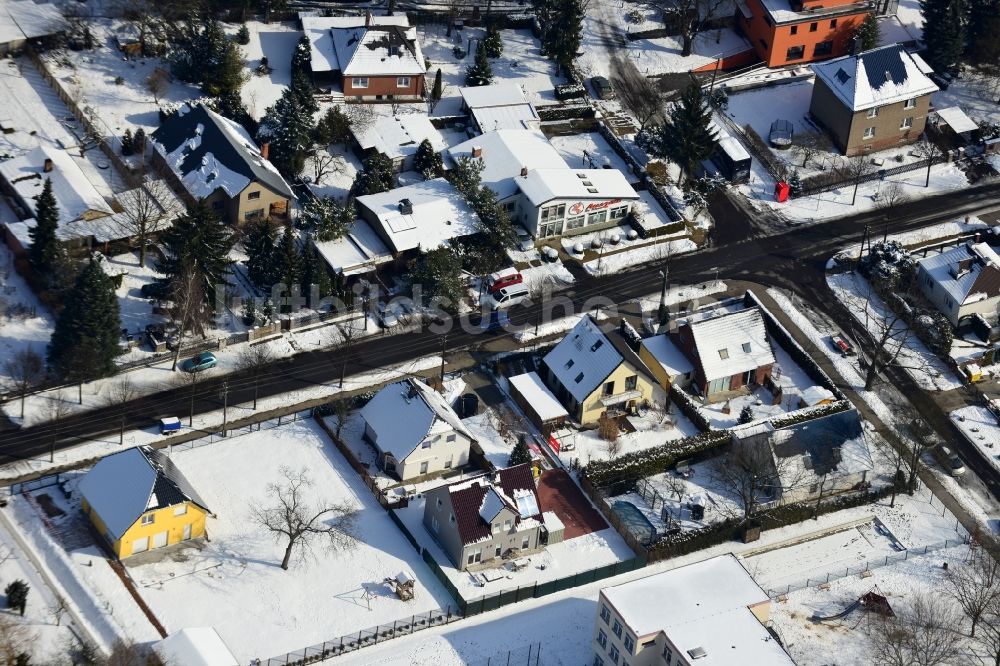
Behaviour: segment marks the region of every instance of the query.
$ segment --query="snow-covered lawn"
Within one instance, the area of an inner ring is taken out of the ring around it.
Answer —
[[[327,197],[332,197],[338,200],[344,200],[354,182],[357,172],[362,169],[362,162],[351,150],[347,150],[342,146],[336,145],[329,152],[323,151],[317,154],[321,162],[328,156],[333,156],[335,167],[321,177],[319,182],[315,182],[316,169],[315,164],[316,156],[308,156],[303,174],[315,180],[310,185],[310,190],[318,196]]]
[[[548,287],[555,291],[570,285],[575,282],[575,278],[561,261],[546,262],[520,270],[524,283],[534,295]]]
[[[573,135],[557,135],[550,138],[550,142],[560,155],[571,168],[583,168],[594,169],[609,168],[617,170],[632,184],[640,182],[641,176],[632,173],[627,163],[613,149],[604,137],[596,131]]]
[[[20,275],[15,271],[13,255],[6,245],[0,243],[0,359],[13,359],[15,354],[30,347],[33,351],[44,357],[47,344],[54,328],[54,320],[50,312],[40,304],[34,293]],[[5,372],[4,363],[0,362],[0,385],[8,378]],[[7,408],[13,412],[13,403]]]
[[[619,246],[613,246],[605,240],[604,250],[599,252],[598,258],[583,262],[584,269],[591,275],[600,276],[613,274],[639,267],[644,263],[667,259],[673,256],[697,250],[698,246],[688,238],[681,238],[677,240],[668,240],[676,236],[662,236],[651,241],[638,239],[634,241],[623,239]],[[610,237],[614,230],[587,235]],[[573,241],[581,237],[571,237]],[[590,243],[585,243],[584,248],[588,247]]]
[[[981,451],[984,457],[996,468],[1000,471],[1000,425],[996,416],[990,409],[982,406],[968,406],[951,411],[952,420],[969,442]]]
[[[249,112],[255,118],[262,117],[268,107],[274,104],[291,81],[291,60],[293,52],[302,33],[293,23],[264,23],[257,21],[248,21],[246,25],[250,34],[250,43],[241,46],[248,71],[249,78],[241,89],[241,97]],[[258,76],[255,71],[260,62],[262,56],[266,56],[272,73]],[[227,34],[233,35],[240,27],[236,24],[226,25]]]
[[[1000,81],[995,77],[986,76],[970,69],[960,75],[950,83],[947,90],[940,90],[933,95],[932,102],[934,108],[940,109],[956,106],[960,107],[974,120],[978,122],[988,121],[995,123],[1000,121],[1000,112],[997,107],[996,101],[1000,96]]]
[[[451,116],[460,114],[461,100],[459,88],[465,86],[466,71],[474,60],[475,44],[484,36],[484,29],[467,27],[462,30],[453,30],[451,39],[446,36],[446,25],[430,23],[418,26],[418,35],[423,53],[432,62],[428,74],[428,85],[432,84],[437,69],[441,69],[444,88],[441,101],[435,107],[433,116]],[[503,52],[500,57],[491,61],[494,83],[515,83],[521,86],[528,101],[537,106],[555,103],[554,86],[566,82],[561,76],[556,75],[554,63],[540,54],[540,42],[527,30],[502,30]],[[467,52],[465,58],[459,61],[451,50],[457,45]],[[473,41],[473,49],[469,52],[469,43]]]
[[[498,592],[563,578],[594,569],[612,563],[631,559],[634,554],[617,532],[611,527],[548,546],[543,551],[526,557],[530,558],[530,565],[515,573],[503,567],[492,571],[499,575],[499,579],[484,584],[480,579],[467,572],[458,571],[455,566],[422,524],[425,501],[422,497],[410,502],[407,508],[394,510],[420,545],[428,550],[465,600],[471,600]]]
[[[936,240],[983,231],[989,226],[976,216],[970,216],[965,220],[959,220],[943,223],[909,231],[889,235],[889,239],[898,241],[908,247],[931,243]]]
[[[872,292],[869,299],[870,288],[866,280],[855,272],[828,274],[827,281],[835,296],[849,309],[856,320],[862,327],[866,327],[873,338],[878,339],[886,326],[887,306],[878,295]],[[914,380],[926,390],[943,391],[958,388],[963,384],[945,362],[930,351],[913,333],[904,340],[903,347],[898,356],[898,362]],[[887,351],[894,353],[898,347],[901,332],[887,342]],[[903,331],[906,323],[897,320],[894,330]]]
[[[498,468],[506,467],[511,453],[517,441],[517,435],[510,432],[500,419],[504,418],[490,408],[486,408],[479,414],[461,420],[463,424],[470,431],[487,459]],[[501,431],[506,431],[506,437]]]
[[[172,454],[172,459],[214,513],[207,526],[210,541],[170,548],[154,561],[125,564],[142,597],[170,633],[186,626],[213,626],[244,664],[253,657],[264,658],[420,612],[447,607],[450,597],[315,422],[308,420]],[[267,504],[266,485],[281,481],[280,467],[306,471],[312,482],[310,502],[347,502],[358,509],[356,548],[336,553],[316,543],[311,553],[297,559],[287,572],[279,567],[284,546],[251,519],[250,508],[254,503]],[[79,575],[102,596],[119,595],[121,583],[112,576],[93,576],[91,572],[109,570],[99,559],[90,568],[85,561],[96,559],[92,553],[71,553]],[[404,570],[416,576],[415,600],[402,603],[382,581]],[[128,611],[116,604],[108,610],[117,616]]]

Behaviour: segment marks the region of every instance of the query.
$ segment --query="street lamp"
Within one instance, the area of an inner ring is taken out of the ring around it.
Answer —
[[[668,282],[669,268],[665,266],[664,269],[658,272],[659,275],[662,279],[662,284],[659,305],[658,316],[658,320],[661,326],[665,324],[667,315],[666,300],[667,288]]]

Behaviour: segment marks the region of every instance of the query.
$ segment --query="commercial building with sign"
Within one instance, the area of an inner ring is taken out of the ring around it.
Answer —
[[[535,169],[515,178],[519,194],[513,218],[537,239],[589,232],[625,223],[633,201],[640,198],[620,171],[611,169],[565,169]]]

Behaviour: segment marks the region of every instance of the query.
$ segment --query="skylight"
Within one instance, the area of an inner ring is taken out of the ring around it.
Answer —
[[[517,498],[516,501],[520,517],[527,518],[538,514],[539,512],[536,500],[534,494],[526,494]]]
[[[584,377],[584,373],[580,372],[576,377],[574,381],[576,382],[574,383],[580,383]]]
[[[599,339],[591,346],[591,351],[594,352],[601,348],[603,345],[603,340]]]
[[[565,367],[565,369],[569,369],[573,366],[575,362],[574,359],[570,359],[566,362]]]
[[[751,343],[747,342],[748,343],[743,343],[742,348],[745,353],[750,353],[751,351]]]
[[[718,351],[720,358],[724,360],[729,358],[729,356],[728,349],[724,348],[719,350]]]

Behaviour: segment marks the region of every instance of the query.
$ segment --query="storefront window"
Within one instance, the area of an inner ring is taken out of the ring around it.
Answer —
[[[591,213],[587,216],[587,225],[589,226],[603,223],[606,219],[607,211],[602,210]]]
[[[586,217],[580,214],[579,216],[571,217],[566,221],[566,229],[568,230],[580,228],[584,226]]]

